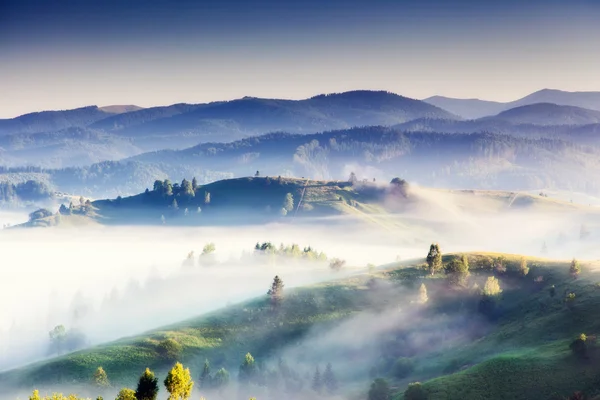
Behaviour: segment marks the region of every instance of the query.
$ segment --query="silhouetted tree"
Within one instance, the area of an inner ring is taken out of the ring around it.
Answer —
[[[283,292],[284,284],[282,280],[276,275],[269,290],[268,290],[267,294],[270,296],[272,305],[276,307],[279,306],[283,298]]]
[[[430,245],[429,253],[426,258],[427,263],[429,272],[433,275],[442,269],[442,254],[439,245],[436,243]]]
[[[328,363],[324,372],[323,377],[323,384],[325,388],[329,394],[333,394],[336,392],[338,388],[338,384],[337,379],[333,371],[332,366],[330,363]]]
[[[198,187],[198,183],[196,177],[193,177],[192,182],[192,189],[195,191]]]
[[[138,400],[156,400],[157,395],[159,390],[158,384],[158,380],[150,369],[146,368],[145,372],[139,377],[137,388],[135,392],[135,398]]]
[[[210,366],[208,359],[206,359],[204,365],[203,364],[203,369],[199,379],[200,387],[205,389],[210,387],[211,383]]]
[[[388,383],[385,379],[377,378],[373,382],[368,393],[368,400],[391,400],[391,391]]]
[[[319,366],[317,366],[315,372],[313,376],[311,387],[313,391],[320,393],[323,387],[323,380],[320,371]]]
[[[226,387],[229,383],[230,379],[230,375],[228,371],[224,368],[222,368],[217,371],[212,379],[211,383],[211,387],[215,389],[221,390]]]
[[[342,260],[338,258],[332,258],[329,265],[332,270],[336,271],[340,271],[344,266],[346,262],[345,260]]]
[[[575,278],[579,275],[581,271],[581,267],[580,266],[579,261],[574,258],[573,259],[571,262],[569,271],[572,277],[573,276]]]

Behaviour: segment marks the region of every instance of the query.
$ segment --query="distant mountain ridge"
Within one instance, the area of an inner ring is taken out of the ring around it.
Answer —
[[[467,119],[475,119],[495,115],[512,108],[539,103],[550,103],[558,105],[571,106],[583,108],[591,110],[600,111],[600,92],[571,92],[552,89],[543,89],[511,102],[498,102],[475,99],[463,99],[440,96],[434,96],[424,99],[423,101],[441,108]]]

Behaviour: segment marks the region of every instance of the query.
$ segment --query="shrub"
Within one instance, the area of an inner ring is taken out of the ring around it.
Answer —
[[[427,400],[428,396],[422,386],[418,381],[414,383],[410,383],[404,393],[404,400]]]

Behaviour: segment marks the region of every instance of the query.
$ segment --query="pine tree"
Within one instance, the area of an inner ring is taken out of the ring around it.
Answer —
[[[284,285],[282,280],[277,276],[275,276],[275,277],[271,286],[271,287],[267,293],[270,297],[273,305],[276,306],[280,305],[281,302],[283,298],[283,291]]]
[[[384,379],[379,378],[374,380],[372,384],[368,393],[368,400],[391,400],[391,391],[388,382]]]
[[[158,384],[158,380],[150,369],[146,368],[145,372],[140,376],[135,394],[135,398],[138,400],[156,400],[157,394],[159,390]]]
[[[205,192],[204,202],[206,205],[210,204],[211,200],[211,194],[209,192]]]
[[[573,258],[572,262],[571,262],[569,271],[572,276],[576,278],[580,273],[581,272],[581,268],[579,262],[579,261],[574,258]]]
[[[200,381],[200,388],[201,388],[205,389],[211,387],[210,364],[208,360],[206,358],[203,368],[199,381]]]
[[[257,367],[254,359],[250,353],[247,353],[242,364],[241,365],[239,371],[239,380],[246,383],[253,382],[256,377],[257,371]]]
[[[419,301],[421,304],[425,304],[428,300],[427,288],[426,287],[424,283],[423,282],[420,286],[419,291]]]
[[[323,379],[322,379],[319,367],[317,365],[313,378],[311,388],[316,392],[321,392],[323,385]]]
[[[108,377],[106,373],[102,367],[98,367],[94,374],[94,382],[95,386],[102,388],[105,388],[110,387],[110,383],[108,379]]]
[[[185,369],[181,363],[177,362],[169,372],[164,381],[164,384],[169,394],[168,400],[186,400],[190,397],[194,382],[191,378],[189,369]]]
[[[433,275],[442,269],[442,255],[440,249],[439,244],[435,243],[436,244],[431,244],[428,255],[427,255],[426,259],[430,273]]]
[[[330,363],[328,363],[324,372],[323,377],[323,384],[329,394],[333,394],[337,391],[338,387],[338,384],[337,379],[333,371],[332,367]]]
[[[217,371],[212,379],[211,387],[221,390],[226,387],[229,383],[230,379],[230,375],[228,371],[224,368],[222,368]]]
[[[174,210],[178,210],[179,208],[178,203],[176,199],[173,199],[173,201],[171,205],[171,208]]]
[[[188,198],[193,198],[195,195],[194,189],[192,183],[188,181],[185,179],[183,179],[181,185],[181,192],[184,197],[190,199]]]
[[[193,177],[192,182],[192,188],[195,192],[198,187],[198,183],[196,177]]]

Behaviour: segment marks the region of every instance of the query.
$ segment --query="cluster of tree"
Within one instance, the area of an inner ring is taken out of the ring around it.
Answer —
[[[15,184],[8,182],[0,182],[0,202],[13,203],[43,201],[51,198],[55,195],[48,186],[42,182],[32,180],[28,180],[25,182]]]
[[[198,258],[198,265],[208,266],[213,265],[216,261],[214,256],[215,256],[216,247],[214,243],[210,242],[205,245],[202,250]],[[187,256],[183,263],[183,267],[194,267],[196,264],[196,257],[194,251],[190,251]]]
[[[51,354],[59,355],[68,352],[74,351],[82,348],[86,346],[87,342],[85,335],[77,329],[71,329],[67,331],[64,325],[58,325],[49,332],[49,337],[50,341],[49,352]]]
[[[309,246],[302,249],[297,244],[285,245],[282,242],[278,248],[270,242],[262,242],[264,243],[257,242],[254,249],[256,254],[261,254],[281,256],[319,261],[327,261],[328,259],[326,254],[315,250]]]
[[[63,203],[59,208],[58,213],[61,215],[90,215],[93,211],[93,207],[91,201],[85,199],[81,196],[79,199],[79,204],[75,205],[72,201],[67,208]]]

